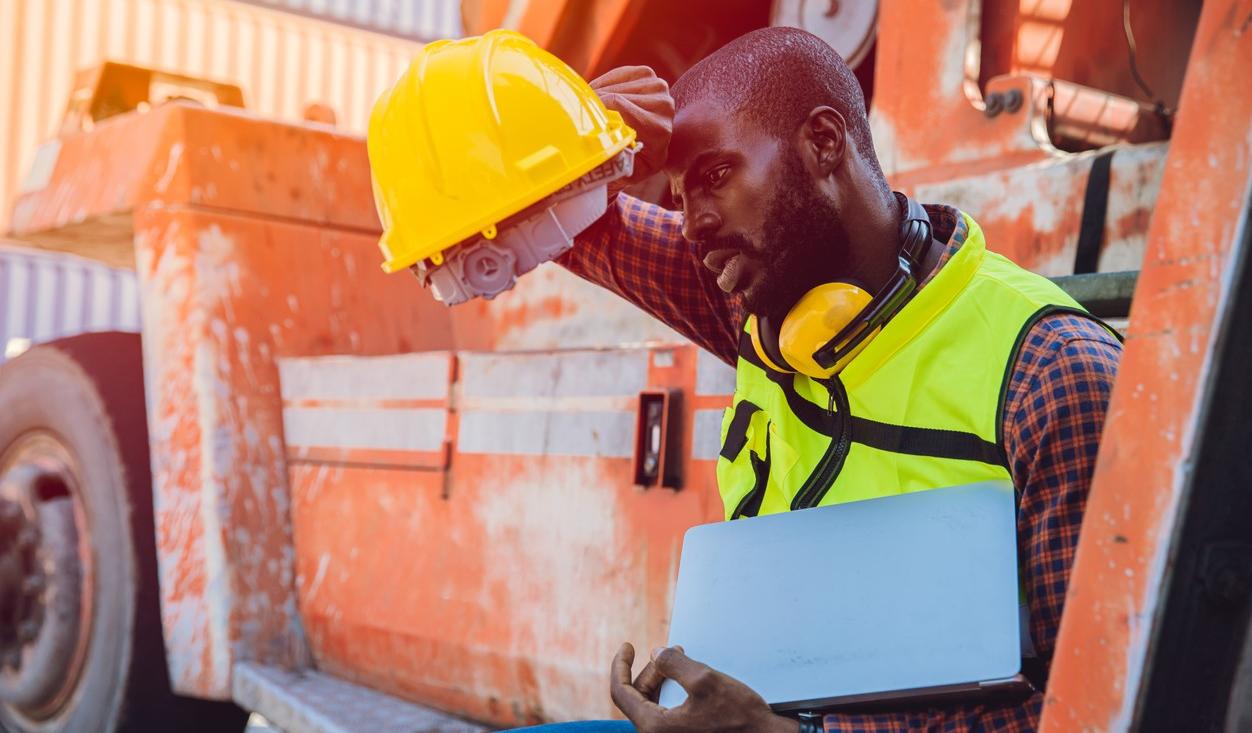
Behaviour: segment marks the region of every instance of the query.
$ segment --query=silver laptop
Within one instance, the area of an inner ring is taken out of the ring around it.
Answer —
[[[1031,689],[1020,674],[1023,643],[1019,614],[1014,491],[1009,482],[987,482],[693,527],[685,535],[671,622],[669,644],[683,646],[687,655],[748,684],[778,712],[829,708],[847,704],[969,696]],[[679,706],[687,695],[676,682],[665,681],[659,701],[665,707]]]

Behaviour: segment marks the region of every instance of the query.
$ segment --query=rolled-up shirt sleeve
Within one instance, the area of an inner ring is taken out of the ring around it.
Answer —
[[[731,365],[735,364],[738,340],[738,324],[742,324],[743,311],[736,301],[718,288],[715,275],[701,264],[693,248],[680,234],[683,215],[620,193],[601,220],[576,238],[576,246],[556,261],[576,275],[604,287],[631,302]]]

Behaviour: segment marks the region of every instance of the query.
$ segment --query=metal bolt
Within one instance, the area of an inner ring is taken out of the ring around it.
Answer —
[[[993,118],[999,114],[1004,108],[1005,102],[1004,96],[998,92],[994,92],[986,97],[985,102],[984,115],[988,118]]]
[[[1012,114],[1020,110],[1023,104],[1024,98],[1020,90],[1016,89],[1011,89],[1005,94],[1004,101],[1004,112]]]

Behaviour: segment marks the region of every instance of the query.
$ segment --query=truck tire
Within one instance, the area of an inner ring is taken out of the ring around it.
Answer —
[[[14,632],[0,638],[0,728],[13,733],[77,733],[81,731],[240,731],[248,715],[232,703],[182,698],[170,692],[160,615],[147,424],[145,410],[140,338],[135,334],[96,332],[38,346],[0,367],[0,524],[0,538],[0,590],[0,613],[10,614]]]

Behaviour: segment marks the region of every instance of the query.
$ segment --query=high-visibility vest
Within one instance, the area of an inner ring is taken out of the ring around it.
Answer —
[[[771,370],[757,357],[745,329],[740,345],[733,405],[724,412],[717,477],[727,520],[983,481],[1011,479],[1003,447],[1003,406],[1015,357],[1024,338],[1041,317],[1057,312],[1088,313],[1052,282],[986,250],[982,229],[969,217],[963,215],[969,230],[965,242],[912,299],[837,376],[827,381]]]

